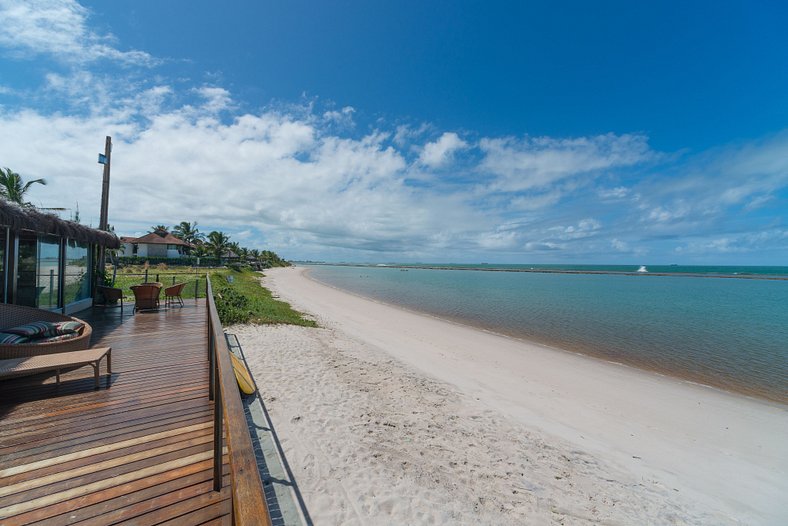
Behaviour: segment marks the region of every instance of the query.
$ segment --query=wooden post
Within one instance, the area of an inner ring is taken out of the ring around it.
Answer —
[[[108,231],[108,209],[109,197],[110,175],[110,167],[112,144],[110,136],[106,136],[105,145],[102,191],[99,230]],[[99,246],[98,271],[103,274],[105,271],[105,246]],[[104,283],[99,284],[104,286]]]

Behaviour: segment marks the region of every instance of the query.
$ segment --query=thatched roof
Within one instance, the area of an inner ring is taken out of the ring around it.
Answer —
[[[52,214],[42,212],[33,208],[23,208],[0,197],[0,225],[9,227],[15,231],[26,230],[44,234],[51,234],[76,240],[82,242],[97,244],[113,249],[120,247],[120,242],[114,234],[85,226],[71,221],[63,220]]]

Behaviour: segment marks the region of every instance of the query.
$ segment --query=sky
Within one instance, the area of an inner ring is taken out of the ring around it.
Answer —
[[[0,1],[0,163],[28,179],[46,178],[48,185],[31,187],[29,199],[39,207],[64,207],[66,218],[78,208],[82,223],[98,225],[102,168],[96,161],[107,134],[113,137],[110,221],[119,235],[142,235],[154,225],[196,221],[201,231],[222,230],[243,246],[273,250],[287,259],[367,262],[552,263],[788,265],[788,4],[775,1],[655,2],[358,1],[319,2],[135,0],[92,1],[60,0]]]

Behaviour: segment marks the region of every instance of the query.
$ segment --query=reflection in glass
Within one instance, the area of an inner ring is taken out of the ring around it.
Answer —
[[[7,228],[0,228],[0,302],[5,302],[6,300],[5,294],[6,274],[6,252],[7,232]]]
[[[90,297],[89,260],[89,250],[87,244],[78,242],[73,240],[68,240],[66,248],[66,262],[65,275],[64,296],[66,305],[78,301],[86,299]]]
[[[59,282],[60,254],[60,239],[55,236],[40,236],[38,241],[38,307],[45,309],[58,308],[59,292],[58,286]]]
[[[16,294],[15,303],[19,305],[37,307],[38,292],[37,287],[37,257],[38,239],[35,234],[23,232],[19,234],[18,243],[18,252],[17,275]]]

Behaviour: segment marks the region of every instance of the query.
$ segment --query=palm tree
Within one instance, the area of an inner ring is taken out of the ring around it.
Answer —
[[[151,227],[151,233],[156,233],[163,236],[164,235],[169,232],[169,227],[164,225],[158,225]]]
[[[208,234],[206,244],[209,251],[214,254],[215,257],[222,258],[230,246],[230,238],[225,233],[218,231],[213,231]]]
[[[191,255],[197,257],[203,257],[209,255],[209,250],[206,244],[199,242],[194,247],[191,251]]]
[[[188,243],[193,244],[204,239],[204,235],[200,233],[197,227],[197,222],[192,223],[185,221],[183,221],[173,228],[173,234],[180,239]]]
[[[32,207],[32,204],[24,201],[24,198],[31,185],[36,184],[47,185],[46,181],[42,178],[33,180],[23,184],[22,176],[8,168],[0,169],[0,195],[8,200],[25,207]]]

